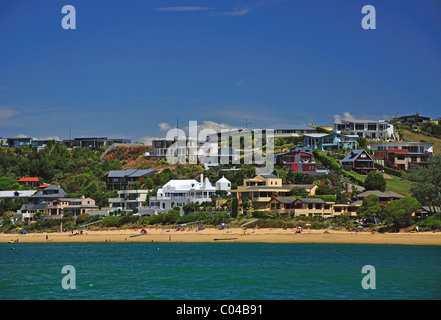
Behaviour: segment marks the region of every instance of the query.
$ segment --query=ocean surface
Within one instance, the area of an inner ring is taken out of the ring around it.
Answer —
[[[0,299],[51,299],[74,300],[78,299],[123,300],[147,299],[176,300],[274,300],[381,299],[441,299],[441,246],[325,244],[214,243],[19,243],[15,244],[0,244]],[[365,265],[373,266],[375,273],[371,271],[361,272]],[[370,286],[375,285],[375,289],[363,288],[363,278]],[[62,273],[64,265],[71,269]]]

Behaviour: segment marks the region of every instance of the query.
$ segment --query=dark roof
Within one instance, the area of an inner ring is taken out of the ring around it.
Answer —
[[[380,198],[404,198],[404,196],[395,192],[391,191],[382,192],[378,190],[367,190],[369,191],[365,191],[357,195],[358,198],[362,198],[367,197],[367,196],[372,194],[376,195]]]
[[[47,208],[48,204],[44,203],[40,204],[35,204],[30,203],[26,204],[23,204],[21,208],[21,210],[45,210]]]
[[[276,179],[280,177],[275,176],[277,175],[271,174],[260,174],[260,176],[261,176],[266,179],[272,178],[271,179],[277,178]]]
[[[111,170],[108,175],[109,178],[136,177],[143,177],[152,175],[158,171],[159,170],[153,169],[129,169],[125,170]]]
[[[66,196],[67,194],[63,189],[57,186],[53,185],[50,186],[45,188],[35,193],[31,198],[61,198]],[[48,194],[44,193],[47,191],[51,191],[54,190],[58,190],[58,193]]]
[[[291,203],[292,203],[298,200],[303,203],[326,203],[323,199],[319,198],[305,198],[287,197],[276,197],[275,200],[281,203],[286,203],[284,204]]]
[[[353,162],[357,160],[358,161],[373,161],[369,154],[363,149],[354,149],[356,150],[351,150],[345,157],[342,161],[343,162]],[[366,154],[368,158],[366,159],[359,159],[359,156],[364,153]]]
[[[292,203],[298,199],[294,197],[277,197],[274,199],[280,203],[288,204]]]

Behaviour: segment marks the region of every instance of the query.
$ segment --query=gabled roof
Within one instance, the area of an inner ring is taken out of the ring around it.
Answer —
[[[287,204],[295,202],[297,200],[298,200],[303,203],[326,203],[323,199],[319,198],[305,198],[287,197],[276,197],[275,200],[281,203]]]
[[[61,198],[66,196],[67,194],[63,189],[57,186],[53,185],[52,185],[48,187],[40,190],[30,197],[33,198]],[[50,191],[52,191],[53,189],[53,191],[58,190],[58,192],[56,193],[52,193],[48,194],[45,192]]]
[[[353,162],[357,160],[360,161],[373,161],[369,154],[363,149],[354,149],[356,150],[351,150],[345,157],[342,161],[343,162]],[[364,159],[359,159],[360,155],[363,155],[361,154],[366,154],[368,158]]]
[[[378,190],[367,190],[369,191],[365,191],[357,195],[358,198],[362,198],[367,197],[367,196],[372,194],[376,195],[380,198],[400,198],[398,199],[404,198],[404,196],[395,192],[391,191],[388,191],[382,192]]]

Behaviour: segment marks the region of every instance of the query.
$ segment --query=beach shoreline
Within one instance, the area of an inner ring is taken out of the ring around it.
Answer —
[[[220,230],[213,228],[207,228],[203,230],[184,230],[153,228],[145,228],[148,233],[138,236],[134,236],[140,234],[141,229],[103,230],[97,231],[83,230],[83,234],[74,235],[70,232],[56,233],[32,233],[22,234],[14,233],[0,233],[0,244],[18,240],[19,243],[43,243],[106,242],[235,242],[242,243],[251,242],[274,243],[336,243],[359,244],[394,244],[417,245],[441,245],[441,233],[428,232],[408,233],[387,233],[355,232],[335,230],[304,230],[297,234],[295,229],[284,229],[270,228],[252,229],[232,228]]]

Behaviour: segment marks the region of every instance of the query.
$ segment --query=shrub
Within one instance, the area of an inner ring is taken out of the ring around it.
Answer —
[[[117,227],[119,218],[116,216],[108,216],[110,217],[105,217],[100,223],[101,226],[106,227]]]

